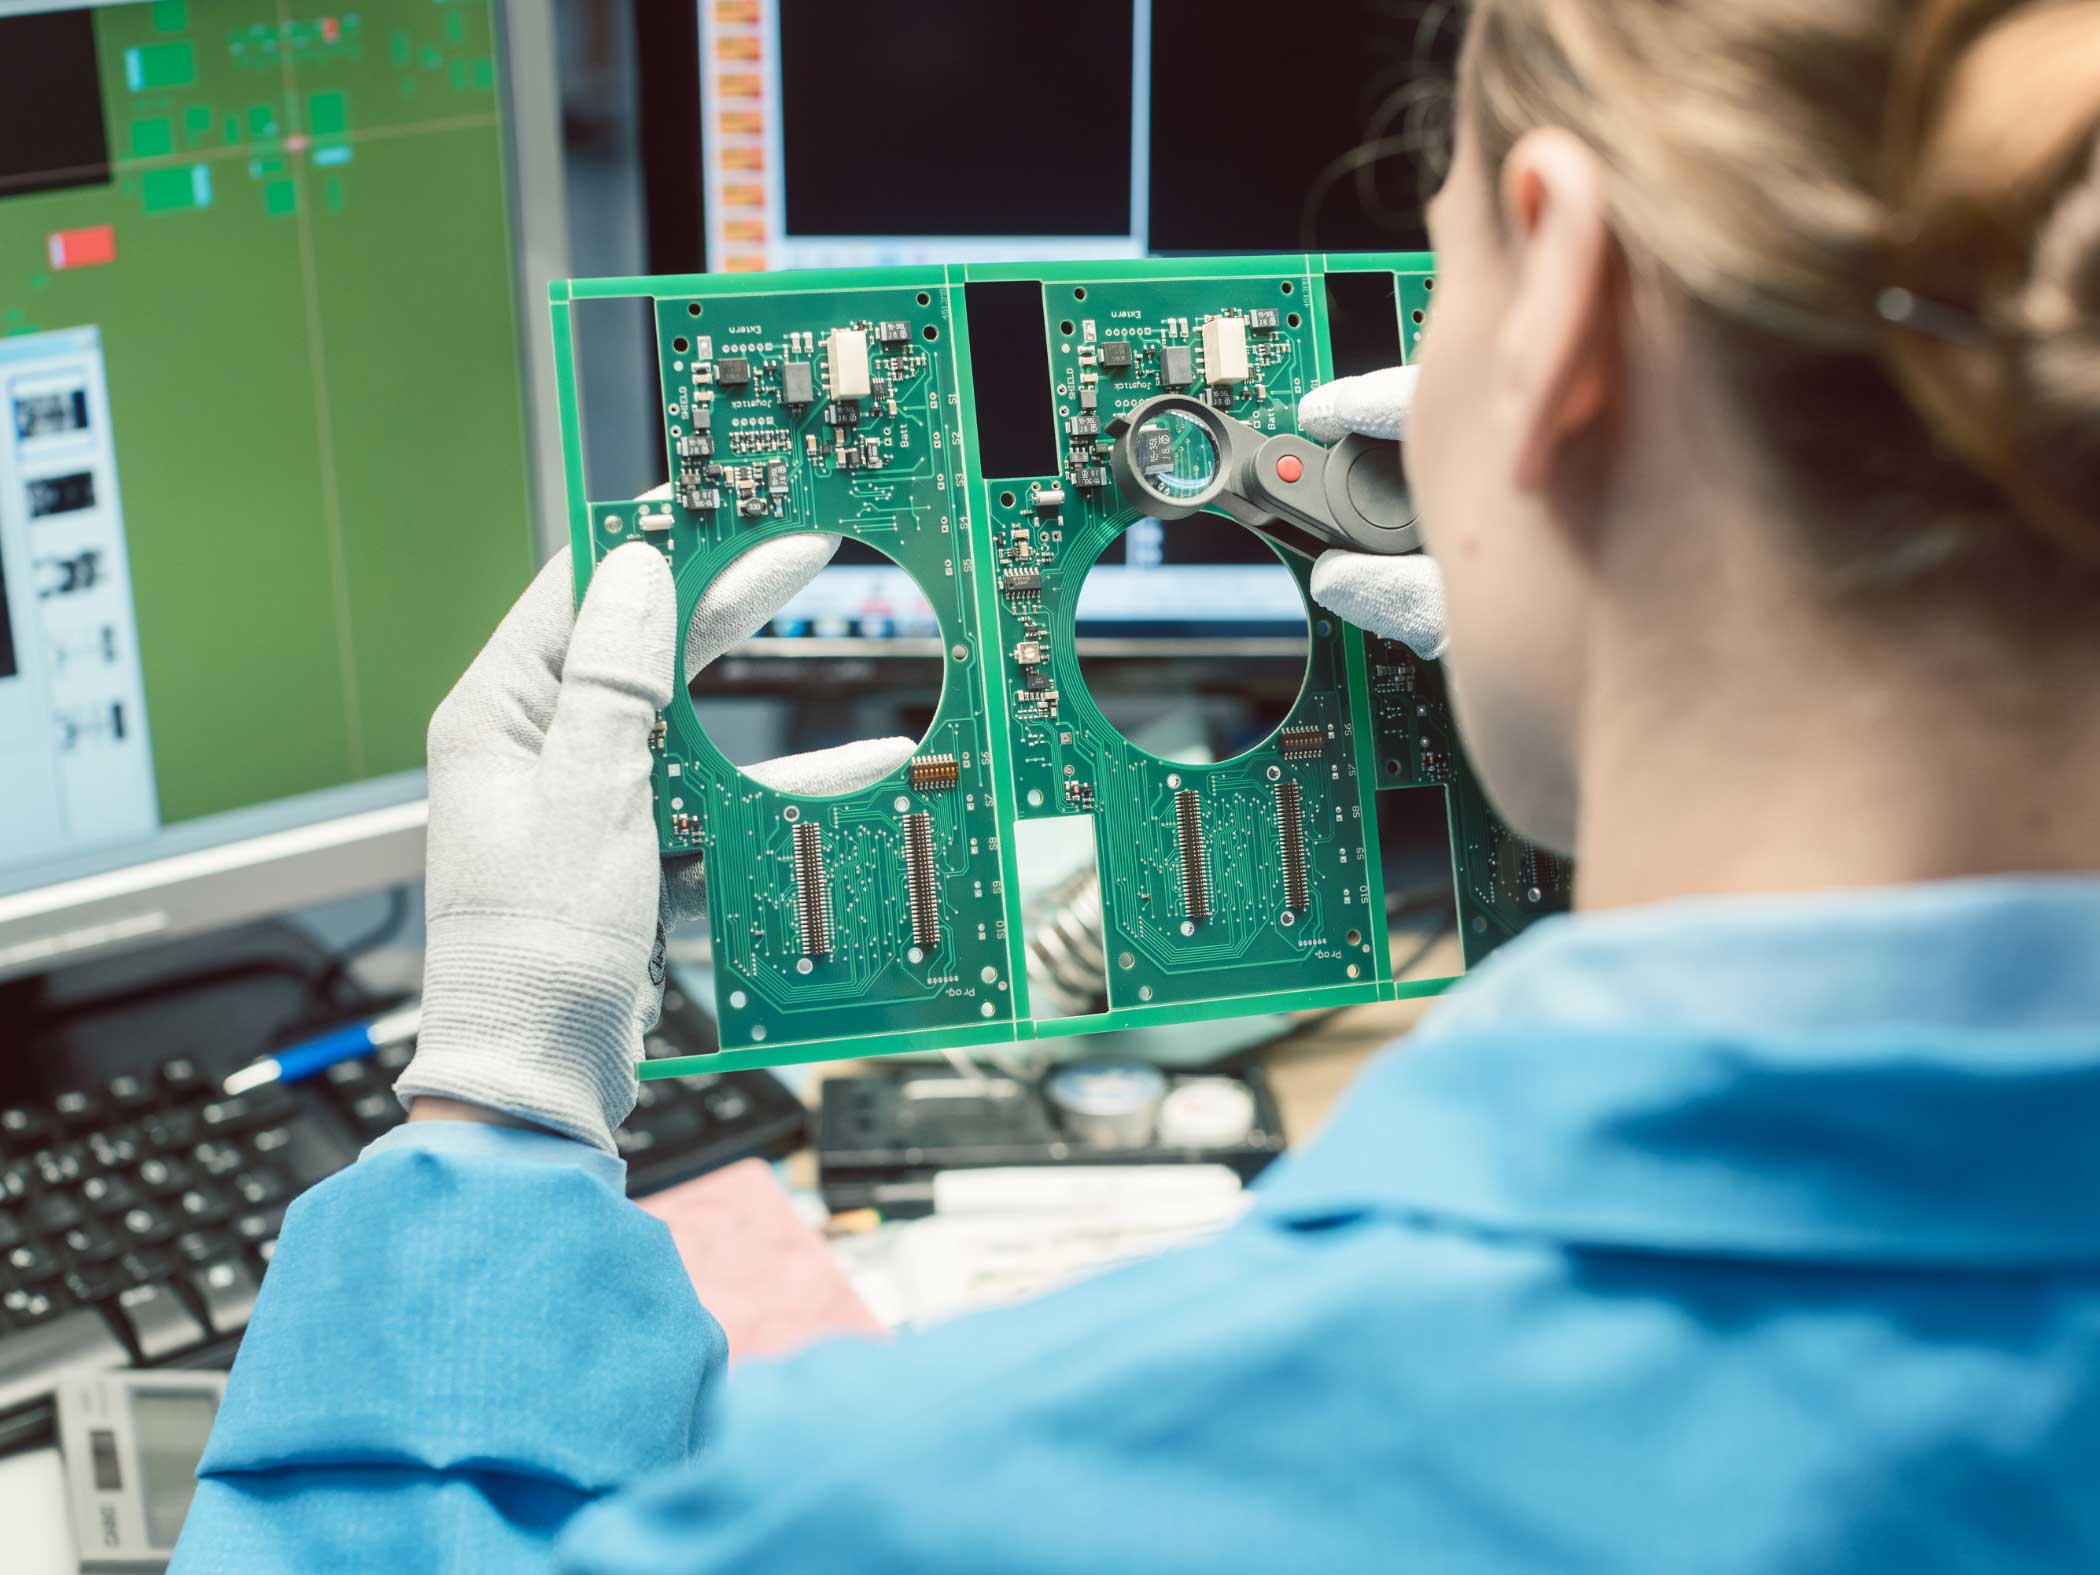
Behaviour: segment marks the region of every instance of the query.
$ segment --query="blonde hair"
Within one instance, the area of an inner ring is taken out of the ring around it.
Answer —
[[[1860,575],[1896,581],[1979,561],[2019,562],[2044,577],[2100,567],[2100,0],[1476,0],[1465,69],[1473,118],[1496,170],[1525,131],[1553,124],[1582,135],[1605,163],[1614,224],[1633,266],[1652,269],[1685,300],[1752,424],[1805,497],[1842,505],[1811,533]]]

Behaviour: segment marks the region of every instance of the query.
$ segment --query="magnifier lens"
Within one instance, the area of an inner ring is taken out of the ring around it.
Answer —
[[[1219,452],[1210,431],[1198,418],[1184,412],[1168,410],[1154,416],[1132,434],[1134,469],[1143,482],[1165,498],[1184,500],[1198,498],[1212,486],[1219,471]]]

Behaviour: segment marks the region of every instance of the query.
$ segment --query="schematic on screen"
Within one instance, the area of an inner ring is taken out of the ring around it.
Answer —
[[[428,714],[531,571],[531,517],[497,8],[486,0],[366,0],[351,9],[285,9],[267,0],[140,0],[0,16],[0,760],[0,894],[86,871],[245,816],[419,769]]]

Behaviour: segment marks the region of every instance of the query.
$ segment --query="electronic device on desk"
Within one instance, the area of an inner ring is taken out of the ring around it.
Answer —
[[[207,1442],[227,1380],[215,1372],[213,1373],[86,1374],[68,1378],[57,1392],[58,1428],[68,1510],[82,1575],[154,1575],[167,1566],[196,1488],[195,1471]]]
[[[1225,1164],[1249,1182],[1286,1148],[1280,1112],[1259,1067],[1231,1074],[1172,1075],[1142,1061],[1071,1062],[1035,1082],[992,1072],[965,1077],[952,1070],[879,1070],[822,1084],[817,1140],[821,1192],[833,1212],[872,1207],[890,1218],[910,1218],[932,1211],[934,1175],[951,1169],[1159,1164]]]

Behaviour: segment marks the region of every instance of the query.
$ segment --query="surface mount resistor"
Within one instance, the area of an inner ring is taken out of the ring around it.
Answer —
[[[931,815],[925,812],[912,812],[903,816],[904,854],[906,867],[912,940],[915,946],[929,950],[937,945],[939,938],[939,907]]]
[[[811,958],[828,956],[833,948],[832,908],[825,863],[821,828],[813,822],[801,821],[794,825],[792,834],[794,874],[797,890],[797,911],[802,954]]]
[[[1185,911],[1192,921],[1205,921],[1211,914],[1210,881],[1200,799],[1194,791],[1185,789],[1176,793],[1175,808]]]
[[[1281,867],[1284,881],[1286,910],[1294,913],[1305,911],[1309,904],[1306,848],[1304,835],[1302,793],[1295,781],[1281,781],[1272,785],[1277,817]]]

